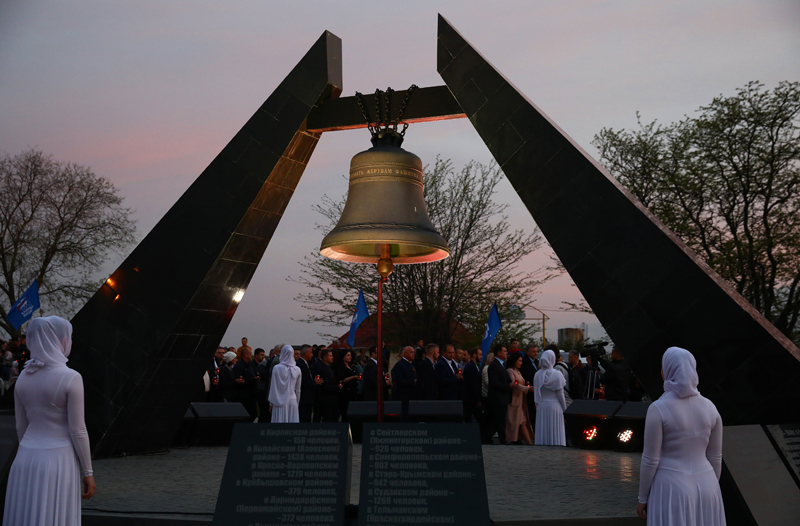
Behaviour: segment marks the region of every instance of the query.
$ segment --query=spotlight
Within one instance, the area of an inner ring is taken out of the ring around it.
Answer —
[[[617,451],[627,452],[634,451],[641,451],[643,447],[644,427],[646,414],[650,404],[649,402],[627,402],[616,414],[614,419],[615,425],[612,436],[616,436],[617,439],[612,447]]]
[[[590,441],[594,440],[597,437],[598,433],[598,429],[596,426],[592,426],[589,428],[584,430],[583,433],[585,440]]]
[[[239,289],[235,294],[233,298],[233,299],[236,303],[240,302],[244,295],[245,290],[243,289]]]
[[[617,434],[617,437],[620,442],[626,443],[630,441],[632,439],[633,435],[633,431],[629,429],[627,429]]]

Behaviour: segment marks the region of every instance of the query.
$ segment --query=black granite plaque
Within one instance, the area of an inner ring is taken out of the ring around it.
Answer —
[[[792,424],[770,425],[766,426],[772,436],[772,438],[785,462],[791,470],[791,474],[796,481],[800,480],[800,423],[794,423]]]
[[[348,424],[238,424],[234,427],[214,516],[213,525],[235,526],[332,525],[341,526],[344,522],[344,509],[350,498],[351,439]]]
[[[480,434],[477,424],[377,424],[365,423],[363,436],[359,510],[359,526],[400,526],[412,524],[453,524],[486,525],[490,523]]]

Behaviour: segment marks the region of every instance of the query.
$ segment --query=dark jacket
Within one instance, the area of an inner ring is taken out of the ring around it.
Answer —
[[[402,357],[392,369],[391,375],[393,391],[393,396],[394,400],[402,401],[415,399],[416,389],[416,373],[413,365]]]
[[[246,381],[242,384],[236,384],[238,390],[245,396],[251,396],[255,394],[257,381],[255,371],[252,365],[252,361],[248,363],[243,360],[239,360],[234,366],[232,370],[235,379],[241,378]]]
[[[438,399],[438,389],[436,381],[434,366],[433,361],[424,356],[416,367],[417,381],[417,398],[420,400],[434,400]]]
[[[530,359],[527,355],[523,355],[522,359],[522,363],[521,367],[519,371],[527,383],[533,386],[533,378],[535,374],[538,370],[538,360],[536,360],[536,365],[532,364]]]
[[[368,359],[364,367],[362,378],[364,382],[363,395],[363,400],[368,401],[373,401],[377,400],[378,370],[377,364],[372,359]],[[383,386],[383,399],[388,400],[388,387],[383,379],[381,375],[381,382]]]
[[[314,405],[316,393],[316,383],[308,365],[301,357],[296,361],[296,365],[301,369],[301,397],[299,401],[299,405]]]
[[[510,404],[512,394],[510,388],[511,380],[507,371],[499,359],[495,359],[489,366],[488,379],[489,379],[488,394],[487,398],[488,402],[495,404],[506,405]]]
[[[238,401],[234,372],[224,364],[220,366],[219,373],[220,382],[219,385],[219,392],[221,400],[228,402],[234,402]]]
[[[467,403],[476,403],[481,401],[482,391],[482,384],[480,368],[471,360],[463,369],[464,382],[463,389],[463,401]]]
[[[609,362],[603,361],[605,371],[601,376],[600,381],[605,387],[605,400],[626,401],[629,399],[630,387],[631,370],[627,363],[623,360],[613,360]]]
[[[345,383],[341,383],[347,378],[359,375],[356,371],[352,369],[342,362],[340,362],[333,367],[335,377],[343,386],[339,395],[340,400],[346,400],[351,401],[356,399],[357,395],[358,382],[354,380]]]
[[[445,358],[441,356],[435,366],[436,381],[440,400],[459,400],[460,396],[461,380],[458,379],[453,369]]]
[[[317,402],[327,407],[337,406],[339,393],[340,389],[339,384],[330,366],[321,360],[317,360],[312,367],[312,376],[320,376],[324,382],[318,388],[317,396],[318,396]]]

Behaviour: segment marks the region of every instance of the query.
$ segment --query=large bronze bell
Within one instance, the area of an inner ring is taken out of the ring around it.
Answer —
[[[375,141],[378,145],[355,155],[351,162],[348,196],[342,215],[335,228],[323,239],[320,249],[322,255],[330,258],[349,262],[383,264],[389,268],[378,269],[382,275],[391,273],[392,262],[398,264],[432,262],[446,258],[449,254],[449,246],[445,240],[435,229],[428,215],[423,195],[423,183],[422,164],[420,158],[396,145]]]

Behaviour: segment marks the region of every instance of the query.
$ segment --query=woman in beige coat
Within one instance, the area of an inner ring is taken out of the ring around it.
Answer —
[[[526,445],[533,445],[532,440],[533,432],[529,422],[527,421],[528,409],[525,395],[532,388],[527,385],[519,370],[522,364],[522,357],[521,353],[510,354],[505,364],[512,382],[515,382],[512,391],[512,399],[507,411],[506,426],[506,440],[509,442],[523,441]]]

